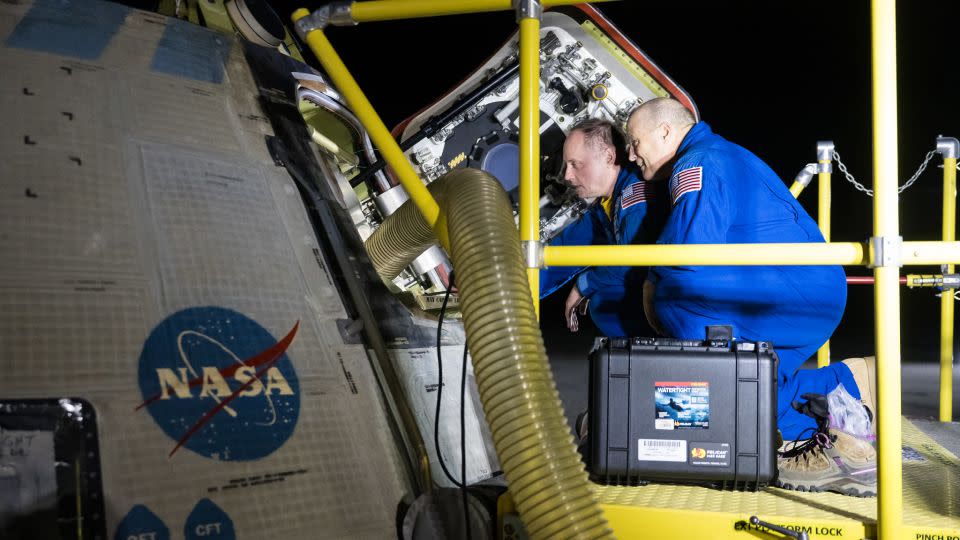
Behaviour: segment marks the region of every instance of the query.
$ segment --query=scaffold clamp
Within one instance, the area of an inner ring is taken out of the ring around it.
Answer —
[[[902,257],[901,255],[903,240],[902,236],[889,237],[885,236],[875,237],[870,238],[869,242],[871,254],[869,268],[886,267],[902,267]]]
[[[541,19],[543,9],[540,0],[513,0],[513,6],[516,11],[516,16],[518,24],[523,19],[532,18],[537,19]]]
[[[818,162],[817,173],[832,173],[832,162],[835,148],[834,141],[817,141],[817,158]]]
[[[527,268],[541,268],[543,265],[543,245],[540,241],[532,240],[521,241],[521,246],[525,264]]]
[[[937,137],[937,151],[941,154],[944,159],[954,158],[955,160],[960,154],[960,141],[953,137],[945,137],[941,135]]]

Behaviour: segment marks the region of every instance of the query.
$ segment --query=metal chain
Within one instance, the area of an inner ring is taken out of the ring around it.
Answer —
[[[858,182],[849,172],[845,164],[841,160],[838,152],[834,151],[832,157],[837,163],[838,168],[845,176],[848,182],[850,182],[857,190],[865,193],[869,196],[873,197],[873,191]]]
[[[849,172],[846,166],[841,160],[839,153],[834,150],[833,158],[837,163],[838,168],[845,176],[848,181],[859,191],[863,192],[868,196],[873,197],[873,191],[857,181]],[[937,150],[932,150],[927,153],[923,161],[917,170],[910,179],[898,188],[898,194],[909,188],[916,182],[920,175],[924,172],[933,156],[937,154]]]

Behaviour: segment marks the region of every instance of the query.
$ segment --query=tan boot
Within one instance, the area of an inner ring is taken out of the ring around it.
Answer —
[[[874,356],[860,358],[850,358],[842,361],[850,370],[859,389],[861,396],[861,401],[868,409],[872,416],[871,427],[871,431],[876,435],[876,418],[877,412],[876,399],[877,395],[876,376],[876,360]]]
[[[795,407],[817,421],[817,426],[810,439],[793,441],[784,444],[778,452],[778,477],[774,484],[782,488],[803,491],[831,491],[854,496],[876,496],[876,452],[872,443],[864,438],[859,438],[835,428],[830,428],[826,396],[804,393],[809,402]]]
[[[779,474],[775,484],[783,488],[810,492],[830,491],[858,497],[876,496],[876,453],[871,443],[865,440],[854,437],[842,431],[836,431],[825,436],[817,436],[786,450],[778,459]]]

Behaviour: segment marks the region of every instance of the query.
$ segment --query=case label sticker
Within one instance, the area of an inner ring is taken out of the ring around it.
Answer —
[[[688,429],[708,429],[710,412],[709,399],[709,383],[701,381],[687,381],[679,382],[655,382],[655,428],[659,430]]]
[[[692,465],[725,467],[730,465],[730,445],[727,443],[710,443],[690,442],[689,463]]]
[[[643,439],[638,439],[638,461],[686,462],[686,455],[687,441],[683,440]]]

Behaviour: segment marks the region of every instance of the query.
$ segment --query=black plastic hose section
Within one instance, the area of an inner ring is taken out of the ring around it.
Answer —
[[[508,197],[499,182],[489,174],[475,169],[456,169],[429,185],[446,219],[451,248],[451,261],[456,269],[464,324],[485,414],[492,431],[496,449],[512,495],[530,538],[599,538],[611,536],[569,432],[548,362],[528,283],[517,231]],[[410,200],[387,219],[366,243],[380,275],[393,277],[436,239]]]

